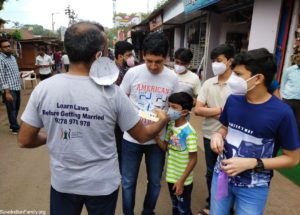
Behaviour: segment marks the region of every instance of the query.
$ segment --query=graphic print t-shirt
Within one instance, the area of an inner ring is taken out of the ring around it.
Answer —
[[[169,183],[174,183],[178,181],[183,174],[189,162],[189,152],[197,152],[197,135],[195,131],[192,126],[188,122],[180,127],[174,127],[174,121],[169,123],[169,124],[165,140],[168,144],[167,168],[166,177],[166,181]],[[185,181],[184,185],[190,185],[193,181],[193,173],[192,171]]]
[[[120,87],[128,95],[130,99],[133,103],[137,110],[147,111],[151,111],[156,108],[158,108],[166,110],[168,106],[168,98],[178,87],[178,80],[176,74],[171,70],[165,67],[161,73],[157,74],[153,74],[149,72],[145,64],[143,64],[132,68],[128,70],[124,78]],[[133,139],[126,131],[124,134],[124,139],[131,142],[138,143],[135,139]],[[156,144],[155,140],[151,140],[143,144]]]
[[[289,106],[273,96],[266,102],[261,104],[252,104],[247,101],[245,96],[241,96],[231,95],[228,99],[225,105],[224,110],[220,118],[221,123],[228,128],[228,131],[224,145],[226,158],[236,157],[251,158],[270,158],[275,156],[279,148],[290,150],[294,150],[300,147],[296,122],[292,111]],[[258,173],[252,170],[248,170],[234,177],[230,177],[230,183],[236,186],[250,187],[259,186],[268,186],[272,176],[272,170],[266,170],[262,173]],[[219,157],[214,171],[219,172]]]
[[[132,104],[128,97],[118,86],[114,85],[106,87],[102,87],[96,84],[88,77],[65,74],[60,74],[41,82],[33,91],[22,117],[23,121],[32,126],[40,128],[44,127],[47,133],[47,144],[50,156],[51,172],[51,185],[59,192],[94,196],[110,194],[118,188],[120,183],[120,176],[116,148],[114,129],[117,123],[123,131],[128,130],[138,123],[139,119],[138,114]]]

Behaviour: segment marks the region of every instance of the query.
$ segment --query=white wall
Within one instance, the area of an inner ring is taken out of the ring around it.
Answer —
[[[180,49],[181,41],[181,37],[182,33],[181,32],[181,28],[175,28],[174,31],[174,53],[179,47]]]
[[[211,66],[210,54],[213,48],[214,48],[221,43],[219,43],[221,30],[220,26],[222,22],[223,24],[223,18],[222,16],[215,13],[210,13],[208,20],[207,33],[206,41],[207,43],[205,59],[206,61],[206,65],[205,63],[203,78],[206,79],[207,79],[214,76],[212,71]]]
[[[163,19],[163,23],[164,23],[170,20],[175,17],[184,12],[184,5],[182,1],[183,0],[176,0],[175,2],[164,9]]]
[[[255,0],[254,5],[253,11],[251,28],[250,33],[248,50],[250,50],[263,47],[267,48],[270,52],[274,53],[277,39],[277,35],[279,26],[279,22],[281,7],[282,0]]]

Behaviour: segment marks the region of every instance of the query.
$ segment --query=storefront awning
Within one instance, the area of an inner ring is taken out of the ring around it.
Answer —
[[[221,0],[182,0],[184,4],[184,8],[185,14],[188,14],[211,5],[216,3],[220,1]]]

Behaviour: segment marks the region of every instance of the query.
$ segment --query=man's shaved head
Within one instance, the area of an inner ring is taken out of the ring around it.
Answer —
[[[67,29],[65,35],[64,43],[65,49],[67,53],[71,63],[80,63],[89,64],[95,60],[95,56],[98,51],[103,51],[105,46],[106,40],[103,26],[97,23],[85,21],[74,24]]]

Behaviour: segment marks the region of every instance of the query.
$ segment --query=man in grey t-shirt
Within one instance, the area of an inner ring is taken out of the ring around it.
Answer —
[[[144,57],[145,63],[130,69],[125,75],[120,87],[127,94],[137,110],[145,112],[153,111],[153,108],[168,109],[168,98],[178,87],[178,80],[176,74],[164,65],[168,51],[168,41],[163,34],[155,32],[148,35],[145,39],[143,45]],[[126,215],[134,215],[135,195],[138,174],[141,161],[144,153],[147,172],[148,185],[144,201],[143,215],[153,214],[160,191],[160,181],[163,169],[165,158],[165,154],[156,143],[154,138],[143,145],[139,145],[139,140],[132,136],[129,132],[125,132],[123,137],[122,152],[122,177],[123,213]],[[144,124],[148,123],[147,119],[143,119]]]
[[[102,25],[88,22],[80,22],[69,27],[65,34],[65,49],[69,57],[71,64],[69,73],[57,75],[44,81],[34,89],[22,117],[23,122],[18,138],[20,146],[26,148],[33,148],[47,144],[50,156],[51,172],[51,197],[50,202],[51,214],[80,214],[84,204],[90,214],[114,214],[116,205],[118,189],[120,182],[120,177],[114,131],[115,125],[118,124],[123,131],[128,131],[129,134],[143,143],[153,138],[164,127],[167,122],[166,114],[160,110],[156,111],[159,121],[147,127],[144,127],[135,109],[126,95],[120,88],[113,84],[99,85],[89,77],[90,69],[93,63],[101,62],[101,57],[105,50],[106,37]],[[38,132],[43,126],[46,131],[47,135]],[[107,75],[103,78],[107,80]]]

